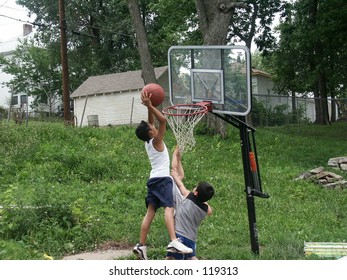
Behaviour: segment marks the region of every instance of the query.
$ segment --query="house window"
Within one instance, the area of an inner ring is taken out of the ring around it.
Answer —
[[[48,99],[46,95],[43,95],[39,97],[39,102],[44,104],[48,104]]]
[[[12,96],[11,105],[18,105],[18,96]]]
[[[21,105],[24,104],[28,103],[27,102],[27,95],[21,95],[20,98]]]

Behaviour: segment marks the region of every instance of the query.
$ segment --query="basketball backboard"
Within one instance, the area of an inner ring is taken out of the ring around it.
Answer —
[[[168,52],[169,78],[170,100],[172,105],[181,104],[192,104],[202,102],[212,102],[212,112],[233,115],[245,116],[251,111],[251,66],[249,49],[244,46],[172,46]]]

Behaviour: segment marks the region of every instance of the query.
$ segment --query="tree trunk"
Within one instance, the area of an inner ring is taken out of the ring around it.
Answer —
[[[314,92],[315,108],[316,118],[314,123],[317,124],[322,124],[324,123],[323,119],[322,108],[322,97],[321,97],[319,92],[318,85],[315,88],[313,94]]]
[[[312,60],[311,68],[314,72],[318,73],[317,76],[316,88],[317,92],[315,94],[318,98],[318,102],[316,102],[316,119],[315,124],[330,124],[329,118],[327,96],[327,89],[326,78],[324,70],[317,71],[320,62],[316,60],[315,57],[319,58],[322,57],[323,50],[322,49],[322,44],[319,37],[316,37],[314,43],[314,54],[312,54],[313,62]],[[318,4],[318,0],[312,0],[311,7],[309,13],[310,20],[312,24],[315,28],[317,24]]]
[[[151,83],[155,83],[157,82],[152,61],[151,56],[148,45],[147,35],[145,29],[144,23],[141,17],[140,11],[137,0],[128,0],[128,7],[133,23],[137,39],[138,47],[140,55],[141,64],[142,70],[142,77],[145,84]]]
[[[299,120],[300,116],[298,116],[298,112],[296,104],[296,98],[295,93],[293,90],[291,93],[292,112],[293,116],[292,118],[296,121]]]
[[[232,1],[233,0],[219,0],[215,1],[205,0],[195,0],[195,2],[199,20],[199,28],[203,36],[205,46],[206,45],[226,45],[227,36],[229,29],[230,20],[235,8],[249,8],[245,3]]]
[[[319,87],[319,91],[322,98],[322,116],[323,124],[330,124],[329,113],[328,108],[327,91],[326,78],[324,73],[320,73],[319,76],[319,84],[318,82]]]
[[[195,3],[199,20],[199,27],[204,39],[204,45],[226,45],[227,35],[229,31],[229,26],[232,14],[235,8],[242,7],[244,8],[248,6],[244,3],[229,1],[231,0],[219,0],[215,1],[205,0],[195,0]],[[217,134],[220,134],[222,138],[226,137],[226,126],[224,121],[217,117],[209,113],[206,118],[206,124],[210,130]]]
[[[337,104],[335,97],[335,94],[333,90],[331,93],[331,122],[336,122],[337,120],[337,112],[336,108]]]

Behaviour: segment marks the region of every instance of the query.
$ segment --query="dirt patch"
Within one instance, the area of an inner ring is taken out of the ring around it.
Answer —
[[[63,260],[115,260],[117,259],[130,257],[132,254],[132,250],[96,250],[98,251],[91,252],[87,252],[74,255],[70,255],[63,258]]]
[[[62,260],[113,260],[123,258],[131,258],[132,256],[132,250],[133,246],[129,244],[123,244],[112,241],[108,241],[103,244],[100,245],[97,250],[90,252],[82,252],[77,254],[65,256]]]

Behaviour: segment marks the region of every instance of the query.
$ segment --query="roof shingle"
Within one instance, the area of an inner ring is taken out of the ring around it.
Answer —
[[[133,71],[118,73],[104,75],[94,76],[89,77],[86,81],[79,86],[71,95],[73,98],[90,95],[107,94],[107,93],[118,92],[130,91],[139,90],[143,88],[144,84],[143,80],[141,76],[143,70],[136,70],[138,71]],[[158,67],[154,69],[157,80],[167,69],[167,65],[162,67]]]

